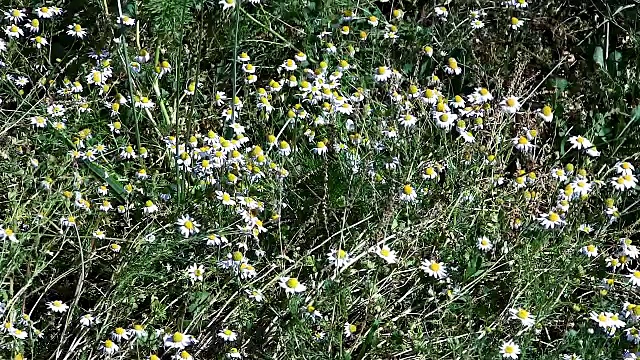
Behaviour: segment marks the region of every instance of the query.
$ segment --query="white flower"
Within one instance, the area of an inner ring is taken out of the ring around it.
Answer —
[[[181,234],[186,238],[199,232],[199,224],[192,218],[188,214],[179,219],[176,223],[180,228]]]
[[[553,119],[553,114],[552,109],[548,106],[544,106],[540,111],[539,109],[538,116],[546,122],[551,122]]]
[[[297,69],[297,66],[294,60],[290,59],[287,59],[280,67],[288,71],[293,71]]]
[[[632,271],[628,274],[625,276],[628,278],[630,283],[635,286],[639,286],[640,288],[640,270],[636,270]]]
[[[626,162],[620,162],[616,163],[615,168],[617,172],[621,175],[632,175],[634,170],[635,170],[634,166],[630,163],[625,161]]]
[[[552,212],[548,212],[550,213],[542,213],[538,219],[540,222],[546,229],[558,227],[562,226],[566,223],[565,222],[558,213]]]
[[[129,335],[128,331],[124,329],[119,327],[120,328],[116,328],[111,334],[112,339],[119,342],[123,340],[127,340],[129,339]]]
[[[344,326],[344,333],[346,337],[351,337],[357,330],[357,329],[356,325],[352,324],[351,324],[348,322],[346,322]]]
[[[419,267],[429,275],[437,279],[443,279],[447,277],[446,266],[444,263],[440,263],[426,259],[421,262],[421,267]]]
[[[195,343],[196,343],[196,339],[192,335],[184,334],[179,332],[175,332],[172,336],[171,334],[165,336],[163,340],[165,347],[171,348],[182,349]]]
[[[491,242],[486,236],[481,236],[483,237],[479,237],[477,241],[477,248],[483,251],[489,251],[493,248],[493,244]]]
[[[306,286],[299,282],[297,278],[284,277],[280,277],[280,286],[284,289],[286,294],[291,294],[304,292],[306,290]]]
[[[591,142],[587,139],[581,136],[573,136],[568,139],[568,141],[572,144],[572,148],[576,148],[577,150],[581,150],[590,148],[593,146]]]
[[[19,38],[24,35],[24,34],[23,30],[16,25],[10,25],[5,28],[5,33],[8,37],[12,37]]]
[[[333,249],[328,255],[327,253],[328,260],[334,265],[339,268],[341,267],[348,266],[352,261],[348,252],[342,249],[338,249],[338,250]]]
[[[127,15],[122,15],[117,19],[118,24],[122,24],[128,26],[133,26],[135,23],[135,19]]]
[[[395,251],[391,250],[387,245],[381,245],[383,246],[378,246],[375,250],[375,252],[379,257],[383,259],[388,263],[396,263],[397,259]]]
[[[234,8],[236,4],[235,1],[236,0],[220,0],[219,3],[219,4],[223,6],[223,10]]]
[[[229,329],[222,329],[220,333],[216,334],[225,341],[230,342],[234,341],[238,338],[237,333]]]
[[[503,358],[517,359],[519,354],[520,354],[520,350],[519,346],[512,341],[507,341],[502,344],[500,351],[500,355],[501,354]]]
[[[134,102],[134,106],[138,108],[148,109],[152,109],[155,105],[153,101],[152,101],[147,97],[143,97],[137,98],[136,96],[136,101]]]
[[[510,28],[514,30],[518,30],[524,23],[525,22],[515,17],[511,17],[509,27]]]
[[[535,145],[531,143],[529,139],[525,136],[520,136],[512,139],[512,142],[517,150],[521,151],[524,153],[530,152],[531,150],[535,148]]]
[[[522,308],[521,308],[516,309],[514,308],[509,310],[509,311],[511,315],[511,319],[513,319],[521,321],[522,325],[526,327],[530,327],[534,325],[535,324],[535,320],[534,316],[530,314],[530,312]]]
[[[58,300],[57,300],[50,302],[46,303],[47,306],[51,311],[60,313],[65,312],[68,310],[69,306]]]
[[[100,347],[102,351],[108,355],[112,355],[113,354],[119,350],[119,346],[116,344],[111,340],[105,340]]]
[[[374,79],[379,82],[383,82],[387,80],[392,76],[392,72],[388,67],[384,66],[379,66],[375,71],[374,75]]]
[[[10,333],[12,336],[18,339],[22,340],[26,338],[27,338],[28,334],[26,331],[23,331],[19,329],[14,328]]]
[[[74,24],[72,25],[68,25],[68,27],[67,34],[82,39],[86,34],[86,30],[81,26],[78,24]]]
[[[188,269],[188,274],[192,282],[199,281],[203,281],[203,277],[205,272],[205,268],[201,265],[193,264]]]
[[[80,323],[82,326],[89,327],[93,325],[94,324],[98,323],[97,319],[90,314],[86,314],[81,317],[80,318]]]
[[[521,105],[518,97],[511,96],[506,98],[499,104],[501,105],[503,110],[508,113],[511,114],[515,113],[520,109]]]
[[[400,200],[407,202],[412,202],[416,200],[417,198],[417,194],[416,192],[411,185],[408,184],[404,186],[400,195]]]

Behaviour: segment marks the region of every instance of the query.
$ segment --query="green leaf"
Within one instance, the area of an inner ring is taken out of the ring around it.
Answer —
[[[112,176],[109,176],[105,170],[99,166],[89,161],[84,161],[85,165],[97,176],[109,185],[109,186],[117,195],[121,200],[124,200],[124,188],[122,184]]]
[[[605,66],[604,57],[604,52],[602,47],[601,46],[597,46],[594,50],[593,58],[594,62],[600,66],[600,67],[604,67]]]

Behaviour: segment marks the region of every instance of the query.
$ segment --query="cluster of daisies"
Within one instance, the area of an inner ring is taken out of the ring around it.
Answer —
[[[126,63],[126,69],[119,69],[108,50],[92,51],[84,74],[75,78],[34,84],[42,88],[56,90],[46,105],[34,108],[28,119],[34,129],[70,135],[72,145],[67,154],[77,168],[84,162],[105,166],[104,178],[126,179],[120,195],[107,183],[89,183],[76,170],[74,188],[58,189],[54,178],[44,177],[39,184],[44,191],[58,193],[70,212],[58,219],[62,235],[71,230],[83,232],[90,216],[125,216],[137,210],[145,221],[171,213],[171,194],[154,192],[151,160],[168,159],[190,186],[214,189],[216,205],[229,216],[225,219],[233,228],[224,233],[205,228],[205,214],[184,214],[173,220],[175,237],[226,250],[213,264],[239,279],[244,294],[255,303],[264,302],[263,288],[253,281],[261,271],[256,266],[265,255],[264,246],[271,224],[277,224],[287,204],[279,200],[268,201],[263,185],[274,184],[284,187],[300,151],[327,162],[330,157],[345,157],[355,174],[363,169],[377,184],[398,183],[390,195],[408,206],[418,206],[430,194],[427,187],[395,178],[404,161],[396,145],[430,127],[441,138],[469,147],[494,141],[506,143],[520,157],[536,159],[543,142],[537,131],[555,120],[553,109],[548,104],[536,110],[537,128],[521,128],[506,142],[488,130],[498,123],[517,122],[526,99],[513,95],[498,97],[480,83],[468,94],[450,94],[447,80],[462,76],[466,69],[456,58],[440,52],[445,59],[424,83],[411,79],[388,63],[363,70],[358,59],[359,46],[376,37],[390,46],[402,39],[403,10],[393,9],[389,21],[370,14],[362,17],[346,9],[336,30],[319,33],[323,55],[316,68],[304,52],[297,52],[278,64],[254,64],[246,51],[235,59],[248,95],[244,97],[217,89],[210,100],[225,127],[218,133],[214,129],[176,138],[170,135],[159,139],[164,146],[150,149],[129,139],[133,131],[123,122],[125,112],[137,112],[151,118],[157,109],[153,96],[130,88],[118,88],[118,79],[129,75],[141,83],[149,72],[155,82],[170,77],[175,70],[169,60],[153,61],[149,49],[138,49]],[[570,210],[596,190],[610,185],[618,197],[634,192],[638,185],[633,164],[619,160],[608,172],[607,182],[569,164],[551,169],[548,176],[559,186],[549,210],[534,216],[542,229],[563,230],[571,221]],[[114,328],[98,347],[107,356],[126,353],[138,339],[159,348],[147,359],[157,360],[166,353],[174,360],[192,360],[191,350],[198,342],[195,336],[135,324]],[[43,32],[64,11],[58,7],[41,7],[29,12],[21,8],[5,11],[5,36],[14,43],[41,48],[50,45]],[[633,348],[640,343],[640,330],[636,328],[640,306],[626,302],[620,312],[592,312],[589,317],[610,337],[620,329]],[[613,277],[623,271],[631,286],[640,287],[640,271],[632,266],[640,253],[630,239],[623,238],[604,260]],[[17,341],[45,336],[28,314],[19,314],[0,303],[0,315],[5,316],[3,334]],[[435,256],[422,260],[415,268],[436,284],[450,283],[457,268]],[[274,279],[284,298],[303,294],[311,300],[313,287],[287,270]],[[322,255],[339,272],[356,265],[363,255],[341,243]],[[266,121],[277,120],[281,111],[284,121],[263,138],[253,142],[248,135],[250,113]],[[75,129],[78,117],[104,113],[110,137],[98,139],[91,128]],[[519,170],[510,185],[529,199],[537,197],[533,188],[539,181],[535,172]],[[386,266],[396,266],[402,259],[389,242],[368,247],[367,253]],[[206,283],[213,272],[197,261],[185,269],[182,277],[192,285]],[[434,181],[445,175],[446,162],[426,161],[418,169],[422,182]],[[590,140],[581,135],[568,137],[571,149],[594,159],[602,155]],[[528,6],[527,0],[511,0],[503,3],[513,11],[507,27],[517,32],[525,22],[518,18]],[[509,309],[509,320],[517,321],[528,331],[536,325],[536,317],[523,307]],[[312,321],[324,319],[326,327],[316,326],[315,339],[322,340],[331,326],[311,301],[303,310]],[[505,339],[497,351],[505,358],[517,359],[522,351],[515,339]],[[0,227],[0,239],[19,244],[23,236],[11,224]],[[473,31],[484,28],[484,10],[473,10],[467,18]],[[603,211],[610,224],[621,216],[613,198],[607,199]],[[50,313],[78,312],[59,299],[44,304]],[[66,24],[64,33],[80,40],[90,36],[80,24]],[[225,327],[216,335],[231,347],[241,334]],[[102,322],[96,315],[87,312],[78,319],[80,326],[90,328]],[[480,236],[475,245],[480,252],[490,253],[496,245],[486,236]],[[190,78],[180,96],[194,96],[203,84]],[[579,248],[582,254],[596,260],[602,251],[592,243]],[[356,336],[360,330],[354,322],[339,323],[346,338]],[[107,168],[117,163],[134,170],[125,176],[110,175]],[[28,75],[6,76],[21,90],[31,84]],[[446,6],[437,6],[432,14],[443,22],[452,19]],[[259,79],[257,69],[277,67],[276,77],[267,80]],[[114,22],[124,28],[137,24],[135,18],[120,14]],[[382,113],[370,104],[383,103],[391,115],[379,121],[369,121]],[[91,236],[98,241],[109,238],[105,230],[91,227]],[[121,245],[113,241],[99,250],[121,253]],[[225,348],[227,358],[242,358],[241,351],[234,347]],[[497,154],[486,154],[482,165],[498,165]],[[424,55],[435,60],[434,49],[429,45],[421,47]],[[374,151],[375,161],[359,156],[362,149]],[[235,8],[236,0],[220,0],[223,9]],[[588,235],[594,231],[590,224],[581,224],[578,230]],[[506,183],[501,175],[494,180],[497,187]],[[0,38],[0,53],[7,50],[7,43]],[[39,162],[33,157],[28,164],[37,170]],[[567,354],[564,359],[580,359],[579,355]],[[145,240],[153,243],[155,236],[146,234]],[[614,281],[607,277],[603,282],[610,287]],[[628,351],[625,360],[639,355]],[[522,220],[518,219],[511,226],[518,228]]]

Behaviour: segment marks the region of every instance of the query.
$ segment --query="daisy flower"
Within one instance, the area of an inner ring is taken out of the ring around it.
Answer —
[[[65,312],[68,310],[69,306],[65,304],[59,300],[57,300],[50,302],[46,303],[47,306],[51,311],[60,313]]]
[[[205,268],[201,265],[194,264],[189,267],[187,271],[190,278],[192,282],[201,281],[203,281],[203,277],[205,272]]]
[[[220,333],[216,334],[225,341],[230,342],[235,341],[238,337],[237,333],[229,329],[222,329]]]
[[[545,228],[546,229],[551,229],[562,226],[566,223],[565,222],[558,213],[554,212],[550,212],[548,213],[543,213],[539,218],[538,216],[538,220]]]
[[[479,237],[477,241],[477,245],[478,249],[479,249],[486,252],[486,251],[490,251],[493,247],[493,245],[489,239],[485,236],[481,236],[483,237]]]
[[[635,169],[633,165],[631,163],[627,162],[620,162],[616,163],[615,168],[618,173],[622,175],[632,175],[632,174]]]
[[[519,136],[521,137],[516,137],[512,139],[513,145],[514,143],[515,148],[523,152],[524,153],[530,152],[531,150],[535,148],[535,145],[531,143],[527,137],[525,136]]]
[[[520,108],[521,104],[519,103],[519,99],[520,98],[511,96],[504,99],[500,104],[505,112],[512,114],[516,113]]]
[[[553,119],[553,112],[551,108],[547,105],[545,105],[540,111],[539,109],[538,115],[543,121],[547,122],[551,122]]]
[[[180,228],[180,233],[186,238],[199,232],[199,224],[192,218],[188,214],[179,219],[176,223]]]
[[[290,59],[287,59],[280,67],[288,71],[293,71],[297,69],[297,66],[294,60]]]
[[[347,321],[344,325],[344,333],[346,337],[351,337],[357,330],[357,326],[348,322]]]
[[[516,359],[517,359],[520,353],[520,349],[519,346],[512,341],[506,341],[501,345],[500,352],[503,358]]]
[[[220,0],[218,4],[222,5],[224,11],[225,10],[235,8],[236,2],[235,4],[235,0]]]
[[[435,10],[436,15],[445,21],[449,13],[447,8],[443,6],[439,7],[435,7],[434,12]]]
[[[81,317],[80,318],[80,323],[82,326],[89,327],[97,323],[98,323],[97,319],[90,314],[86,314]]]
[[[8,37],[12,38],[11,37],[19,38],[24,35],[24,33],[22,29],[15,25],[10,25],[5,28],[5,33]]]
[[[385,66],[381,66],[376,69],[376,70],[374,74],[374,79],[379,82],[383,82],[388,80],[392,75],[392,71],[387,67]]]
[[[24,9],[12,9],[9,11],[5,12],[5,19],[7,19],[11,22],[16,23],[18,23],[22,21],[22,19],[26,17],[26,10]]]
[[[400,195],[400,200],[407,202],[412,202],[416,200],[417,198],[417,194],[416,192],[411,185],[408,184],[404,186]]]
[[[133,26],[135,23],[135,19],[127,15],[122,15],[117,19],[118,24],[122,24],[128,26]]]
[[[629,282],[633,285],[638,287],[639,285],[640,287],[640,270],[634,270],[625,276],[628,278],[629,278]]]
[[[68,29],[66,33],[71,36],[77,37],[81,39],[87,34],[86,30],[80,25],[78,24],[74,24],[72,25],[68,25]]]
[[[51,8],[43,6],[43,7],[36,8],[35,11],[38,17],[41,18],[50,18],[55,15],[55,14]]]
[[[458,63],[456,59],[452,57],[448,59],[448,63],[445,67],[445,72],[449,74],[453,74],[457,75],[461,74],[462,70],[458,65]]]
[[[478,19],[475,19],[471,21],[471,28],[475,30],[477,30],[483,28],[485,24],[484,23],[483,21]]]
[[[317,142],[316,146],[312,151],[317,154],[319,155],[323,155],[327,153],[328,149],[326,145],[323,141],[318,141],[320,142]]]
[[[165,336],[163,340],[165,347],[171,348],[182,349],[195,343],[196,343],[196,339],[191,335],[185,334],[178,332],[173,333],[175,334],[170,334]]]
[[[395,251],[391,250],[387,245],[381,245],[383,246],[378,246],[375,250],[375,252],[379,257],[383,259],[388,263],[396,263],[397,261],[397,257]]]
[[[306,291],[306,286],[299,282],[297,278],[285,277],[281,277],[279,282],[280,286],[284,289],[286,294],[291,294],[300,293]]]
[[[525,22],[515,17],[511,17],[510,21],[509,28],[513,30],[518,30],[524,23]]]
[[[426,259],[422,260],[420,268],[424,271],[429,275],[437,279],[443,279],[447,277],[446,266],[447,265]]]
[[[129,338],[129,333],[123,328],[119,327],[115,329],[114,330],[111,334],[112,339],[119,342],[123,340],[128,340]]]
[[[534,325],[535,324],[535,320],[534,316],[530,314],[530,312],[522,308],[515,309],[514,307],[514,309],[510,309],[509,311],[511,315],[511,319],[513,319],[521,321],[522,325],[526,327],[530,327]]]
[[[589,148],[593,146],[593,144],[587,139],[579,135],[577,136],[573,136],[568,139],[568,141],[572,144],[572,148],[576,148],[577,150],[581,150]]]
[[[100,347],[103,352],[108,355],[111,355],[115,353],[119,350],[119,346],[116,344],[111,340],[105,340]]]
[[[152,109],[155,105],[153,101],[152,101],[147,97],[136,97],[136,102],[135,100],[134,106],[138,108],[148,109]]]
[[[348,266],[351,262],[352,260],[349,253],[346,251],[342,249],[336,249],[338,250],[333,249],[329,254],[327,254],[328,259],[332,264],[333,265],[339,268],[341,267]]]

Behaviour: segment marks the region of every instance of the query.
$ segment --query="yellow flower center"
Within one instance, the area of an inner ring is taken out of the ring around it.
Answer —
[[[506,102],[507,106],[512,107],[514,107],[516,104],[516,100],[513,98],[508,98]]]
[[[122,328],[117,328],[116,327],[115,332],[117,335],[121,335],[125,334],[125,330]]]
[[[113,347],[114,345],[114,343],[110,340],[106,340],[104,343],[104,347],[109,349]]]
[[[224,334],[228,336],[232,334],[232,331],[228,329],[225,329],[223,332]]]
[[[232,259],[235,261],[241,261],[243,258],[243,254],[239,251],[237,251],[232,254]]]
[[[290,279],[286,281],[286,285],[290,288],[296,288],[299,284],[298,280],[294,278],[290,278]]]
[[[184,337],[184,335],[179,332],[175,332],[172,337],[172,341],[175,343],[178,343],[183,341]]]
[[[387,70],[386,67],[379,67],[377,70],[377,71],[379,75],[383,75],[385,74]]]
[[[507,354],[513,354],[514,352],[514,347],[510,345],[509,345],[505,347],[504,352]]]
[[[403,189],[404,194],[409,195],[411,195],[413,193],[413,189],[411,185],[405,185]]]
[[[438,272],[440,270],[441,266],[439,263],[434,262],[430,264],[429,267],[433,272]]]
[[[337,252],[337,258],[342,259],[346,257],[347,256],[347,252],[341,249],[340,248]]]
[[[80,32],[82,31],[82,27],[80,25],[76,24],[75,26],[74,24],[74,31],[76,32]]]
[[[188,229],[188,230],[192,230],[194,229],[194,225],[192,221],[188,220],[184,223],[184,227]]]
[[[548,216],[548,220],[552,222],[558,222],[556,221],[560,220],[560,216],[556,213],[554,212],[550,212]]]
[[[385,248],[384,248],[380,250],[380,254],[384,257],[388,257],[390,254],[390,250]]]
[[[519,23],[519,19],[518,19],[514,17],[512,17],[511,20],[511,24],[513,25],[517,25]]]
[[[522,136],[520,136],[518,140],[518,143],[521,145],[525,145],[529,143],[528,139],[526,137]]]
[[[350,324],[349,327],[349,332],[353,333],[357,331],[357,329],[356,325]]]
[[[640,279],[640,271],[634,271],[633,276],[638,279]]]

